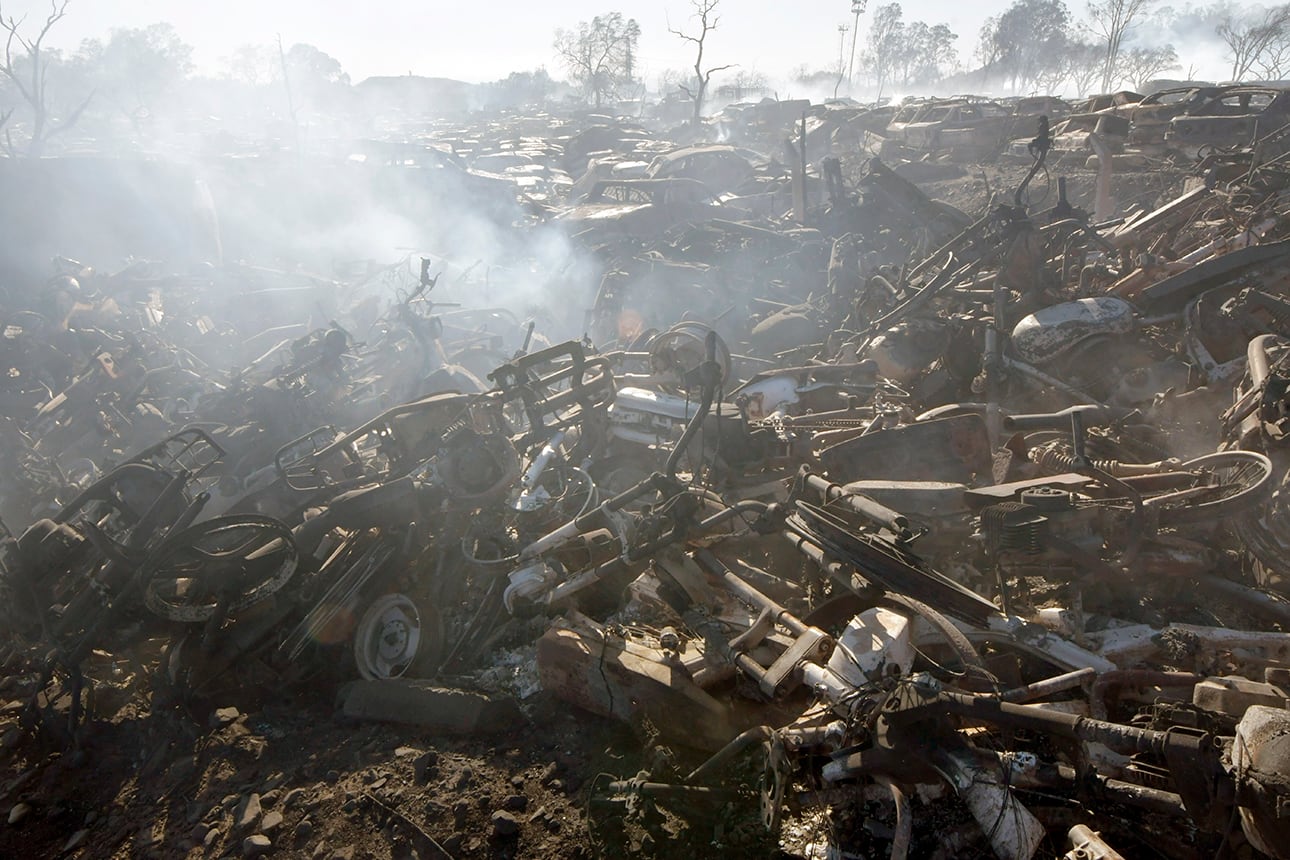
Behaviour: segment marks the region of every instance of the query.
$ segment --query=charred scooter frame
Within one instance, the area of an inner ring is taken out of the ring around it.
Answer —
[[[722,376],[722,366],[717,360],[717,335],[712,331],[706,337],[706,358],[695,373],[701,392],[698,408],[671,452],[661,472],[655,472],[633,486],[523,547],[509,577],[510,583],[504,595],[505,606],[514,614],[529,614],[566,603],[611,576],[625,571],[691,534],[700,533],[745,512],[765,512],[767,505],[753,501],[742,502],[696,521],[706,497],[676,477],[682,456],[700,430],[712,407]],[[576,572],[567,569],[556,556],[581,542],[591,551],[579,554],[579,559],[591,559]],[[641,513],[628,510],[654,494],[662,500]],[[592,547],[588,536],[608,533],[609,538]]]

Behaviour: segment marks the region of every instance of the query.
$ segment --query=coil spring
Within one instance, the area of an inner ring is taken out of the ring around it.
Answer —
[[[475,435],[473,423],[469,418],[464,419],[460,419],[444,428],[441,434],[442,445],[447,446],[469,431],[470,435]]]
[[[1030,449],[1029,458],[1042,469],[1051,474],[1056,474],[1076,471],[1076,462],[1072,453],[1052,447],[1046,447],[1039,449]],[[1122,461],[1112,460],[1095,459],[1087,461],[1096,469],[1116,477],[1122,477],[1121,471],[1123,467]]]

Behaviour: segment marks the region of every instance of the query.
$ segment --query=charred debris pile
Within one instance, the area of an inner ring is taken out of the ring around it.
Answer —
[[[988,147],[1021,154],[971,206],[941,203],[908,177],[973,176],[953,163],[968,113],[992,113],[966,100],[931,114],[835,107],[779,118],[767,107],[725,114],[713,129],[752,146],[679,143],[625,122],[530,120],[432,132],[455,143],[451,160],[519,192],[513,232],[555,231],[592,281],[584,292],[571,267],[543,276],[551,313],[534,322],[520,302],[482,306],[492,270],[427,258],[330,277],[234,264],[182,268],[140,261],[111,273],[61,257],[47,279],[5,284],[0,436],[5,755],[38,770],[57,758],[93,759],[102,726],[133,718],[197,734],[267,702],[420,732],[489,733],[522,721],[535,693],[635,729],[631,766],[587,782],[583,829],[564,836],[606,856],[789,850],[803,856],[1042,857],[1290,857],[1290,220],[1290,183],[1276,133],[1154,165],[1163,193],[1129,203],[1103,120],[1089,123],[1097,170],[1052,160],[1054,134],[1017,104]],[[197,852],[308,850],[309,831],[292,835],[206,831]],[[410,824],[419,856],[451,855],[434,820]],[[528,830],[517,819],[489,843],[524,855]],[[25,792],[21,775],[2,788],[15,811]],[[117,850],[83,834],[68,850]]]

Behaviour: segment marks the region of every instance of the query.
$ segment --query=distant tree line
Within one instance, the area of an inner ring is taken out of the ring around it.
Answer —
[[[136,28],[117,28],[100,38],[85,39],[76,48],[64,51],[49,46],[64,19],[75,12],[76,0],[56,0],[36,14],[14,14],[10,0],[0,2],[0,154],[35,157],[82,146],[154,150],[188,133],[224,135],[229,132],[280,139],[299,146],[301,134],[317,124],[333,130],[380,109],[380,101],[357,89],[339,60],[314,45],[279,41],[237,46],[209,72],[199,73],[192,62],[193,50],[167,22]],[[492,109],[522,109],[544,105],[561,87],[543,68],[528,72],[513,72],[504,79],[469,88],[469,104]]]
[[[176,124],[195,109],[216,107],[250,111],[253,105],[297,120],[301,115],[338,109],[350,88],[350,79],[336,59],[309,44],[243,45],[222,61],[222,71],[213,77],[196,76],[192,59],[193,50],[168,23],[112,30],[105,38],[84,39],[74,51],[49,48],[47,39],[69,12],[70,0],[56,0],[47,15],[37,18],[13,16],[0,1],[0,39],[5,39],[5,52],[0,63],[0,146],[10,155],[41,156],[53,143],[74,133],[104,141],[132,136],[141,141],[179,132]]]
[[[1081,95],[1142,87],[1170,73],[1195,78],[1195,67],[1183,68],[1176,45],[1208,45],[1220,49],[1231,65],[1231,79],[1290,77],[1290,3],[1272,7],[1253,6],[1238,0],[1221,0],[1205,5],[1166,6],[1159,0],[1086,0],[1077,17],[1064,0],[1014,0],[1011,6],[984,22],[967,59],[958,35],[946,24],[906,19],[901,3],[892,2],[865,9],[863,45],[850,90],[878,97],[933,89],[943,84],[984,90],[1002,87],[1018,93],[1069,93]],[[634,53],[641,36],[640,28],[617,13],[606,13],[572,30],[557,30],[557,55],[588,103],[599,106],[630,84],[638,85],[638,66],[627,68],[628,43]],[[663,94],[678,93],[701,105],[712,73],[737,66],[730,65],[683,72],[669,69],[657,73],[658,88]],[[850,64],[840,55],[837,69],[803,65],[789,73],[792,81],[813,92],[834,91],[851,75]],[[736,71],[720,81],[715,90],[724,98],[739,98],[764,90]],[[714,21],[715,0],[690,0],[700,26],[705,12]],[[670,33],[686,38],[689,34],[669,26]],[[590,55],[603,62],[594,66],[586,61]]]
[[[1232,0],[1221,0],[1207,5],[1161,6],[1157,0],[1091,0],[1085,7],[1083,20],[1077,21],[1062,0],[1017,0],[1005,12],[986,20],[979,34],[977,56],[985,79],[1005,82],[1018,92],[1072,90],[1082,94],[1111,91],[1120,87],[1143,88],[1149,81],[1168,73],[1182,73],[1183,78],[1195,78],[1195,67],[1183,68],[1175,44],[1217,46],[1231,65],[1229,78],[1234,81],[1251,79],[1280,80],[1290,75],[1290,3],[1268,8]]]
[[[879,96],[886,95],[893,86],[903,90],[933,86],[960,67],[955,42],[959,37],[944,24],[930,25],[922,21],[904,22],[902,8],[899,3],[891,3],[875,8],[862,59],[862,68],[867,69]]]
[[[1005,82],[1018,92],[1074,90],[1083,95],[1095,90],[1106,93],[1122,86],[1138,87],[1149,80],[1179,67],[1176,49],[1171,45],[1132,45],[1133,36],[1155,0],[1102,0],[1088,3],[1086,23],[1076,23],[1063,0],[1017,0],[1005,12],[986,20],[979,33],[977,55],[985,79]]]
[[[305,43],[244,45],[232,51],[215,74],[196,74],[191,49],[170,24],[115,29],[102,38],[86,39],[74,50],[51,49],[48,39],[69,12],[74,0],[54,0],[42,11],[16,17],[10,0],[0,0],[0,152],[40,156],[56,142],[67,147],[73,128],[84,138],[151,140],[181,117],[218,116],[221,125],[243,115],[252,123],[277,122],[297,135],[312,121],[363,111],[354,86],[338,59]],[[1003,87],[1019,93],[1106,92],[1122,87],[1140,88],[1168,72],[1194,78],[1194,68],[1183,70],[1174,44],[1209,43],[1223,50],[1233,80],[1253,78],[1276,80],[1290,77],[1290,4],[1258,6],[1232,0],[1182,7],[1159,6],[1160,0],[1088,0],[1078,20],[1063,0],[1016,0],[1002,13],[984,21],[970,62],[960,55],[959,37],[946,24],[906,20],[900,2],[885,3],[869,10],[853,90],[884,96],[945,86],[986,89]],[[596,107],[645,95],[640,24],[618,12],[608,12],[555,33],[554,53],[582,101]],[[713,35],[718,33],[720,0],[689,0],[690,16],[667,30],[694,51],[691,69],[656,71],[659,92],[686,98],[697,123],[712,92],[730,101],[770,94],[766,76],[730,62],[711,63]],[[569,94],[568,86],[539,68],[473,88],[472,105],[495,109],[528,109]],[[838,68],[814,70],[804,65],[791,74],[794,81],[813,90],[836,90],[852,69],[839,54]]]

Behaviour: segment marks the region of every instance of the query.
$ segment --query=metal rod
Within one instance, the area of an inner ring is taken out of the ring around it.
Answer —
[[[1052,694],[1078,688],[1086,681],[1092,680],[1097,675],[1096,670],[1091,667],[1086,667],[1075,671],[1056,676],[1024,686],[1011,689],[1002,693],[1001,697],[1005,702],[1024,703],[1047,697]]]

